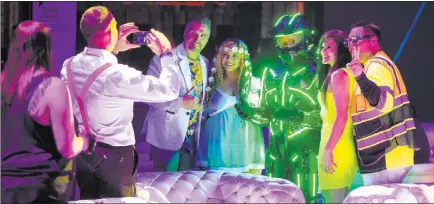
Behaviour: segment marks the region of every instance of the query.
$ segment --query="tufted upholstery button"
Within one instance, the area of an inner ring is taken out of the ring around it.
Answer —
[[[220,171],[185,171],[183,172],[146,172],[142,173],[137,176],[137,190],[140,191],[144,186],[148,186],[158,189],[171,203],[182,203],[186,202],[203,203],[217,202],[222,203],[226,202],[235,203],[305,203],[304,197],[302,191],[294,184],[287,180],[249,174],[244,174]],[[150,198],[150,202],[158,202],[159,198],[154,199],[151,193]]]

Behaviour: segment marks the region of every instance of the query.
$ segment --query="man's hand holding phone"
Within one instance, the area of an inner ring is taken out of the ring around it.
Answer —
[[[166,36],[162,33],[158,31],[153,29],[149,32],[140,31],[137,26],[130,22],[122,25],[119,29],[119,34],[117,42],[113,50],[113,53],[117,54],[117,53],[125,51],[132,49],[138,48],[142,45],[147,45],[151,50],[155,54],[159,56],[164,53],[170,52],[172,47],[169,41]],[[128,40],[128,37],[133,33],[133,40]]]
[[[171,51],[172,47],[171,44],[165,35],[157,30],[151,29],[151,32],[145,37],[148,43],[147,45],[152,51],[152,52],[158,56],[162,55],[163,53],[167,53]]]
[[[138,27],[133,24],[135,23],[128,23],[121,25],[119,29],[119,34],[117,42],[113,50],[113,53],[117,54],[117,53],[126,51],[132,49],[139,48],[140,46],[141,45],[134,44],[128,41],[127,38],[130,34],[134,33],[139,32],[139,31]]]

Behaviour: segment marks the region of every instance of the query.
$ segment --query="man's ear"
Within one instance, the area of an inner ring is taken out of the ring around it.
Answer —
[[[112,41],[113,40],[111,34],[113,31],[112,29],[108,29],[103,35],[102,40],[105,43],[107,43],[107,49],[109,46],[112,46]],[[113,47],[116,45],[113,45],[114,46],[109,48],[111,49],[115,48]],[[118,36],[119,38],[119,33]]]
[[[105,31],[105,35],[111,36],[112,29],[107,29],[107,31]]]
[[[370,41],[371,43],[375,43],[375,44],[379,43],[378,37],[374,36],[375,37],[372,37]]]

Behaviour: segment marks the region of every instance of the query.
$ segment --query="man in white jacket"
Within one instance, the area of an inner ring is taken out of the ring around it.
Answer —
[[[175,65],[171,51],[171,45],[165,36],[161,33],[152,29],[150,34],[146,38],[149,42],[148,46],[159,58],[162,65],[162,72],[155,76],[144,75],[139,71],[126,65],[118,64],[115,54],[141,46],[130,44],[126,39],[128,35],[140,31],[132,22],[121,26],[119,36],[115,19],[109,10],[101,5],[87,9],[81,18],[80,25],[81,31],[87,41],[87,45],[84,51],[65,61],[61,72],[63,80],[67,81],[71,93],[86,92],[78,97],[74,93],[72,97],[73,111],[81,129],[89,127],[89,131],[95,134],[98,143],[92,155],[82,155],[77,161],[77,179],[80,189],[81,199],[94,199],[110,197],[133,197],[135,193],[135,178],[138,157],[135,151],[135,137],[132,125],[133,113],[133,105],[135,101],[156,103],[174,100],[178,97],[180,86],[179,70]],[[77,98],[82,98],[88,122],[84,125]],[[94,79],[87,83],[88,79]]]
[[[147,142],[151,144],[151,157],[155,171],[182,171],[194,169],[194,159],[199,140],[202,109],[206,91],[207,73],[208,60],[200,54],[207,43],[209,39],[211,28],[211,23],[209,19],[204,17],[196,17],[187,22],[184,32],[184,42],[171,51],[177,66],[180,71],[179,75],[182,79],[179,98],[166,103],[149,103],[149,110],[141,133],[146,136]],[[160,56],[154,56],[149,66],[147,75],[159,76],[161,70]]]

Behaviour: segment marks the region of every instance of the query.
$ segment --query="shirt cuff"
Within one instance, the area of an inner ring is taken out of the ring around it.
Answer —
[[[173,54],[170,52],[164,52],[166,53],[162,53],[160,56],[160,58],[162,58],[166,56],[170,56],[173,57]]]

